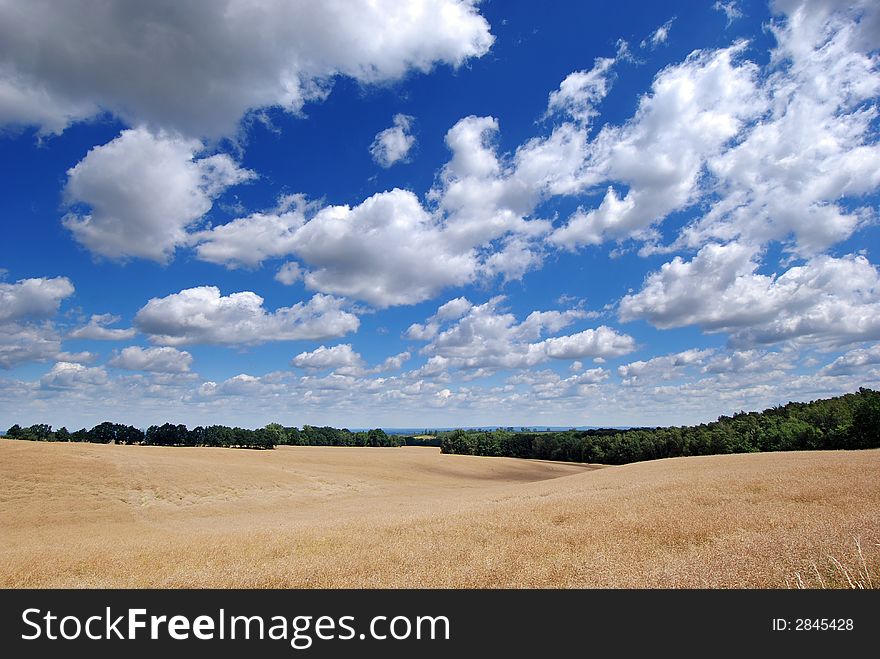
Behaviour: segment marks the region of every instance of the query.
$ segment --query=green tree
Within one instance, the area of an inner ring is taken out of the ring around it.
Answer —
[[[373,429],[368,432],[368,445],[379,447],[389,445],[388,436],[384,430],[376,428],[378,429]]]

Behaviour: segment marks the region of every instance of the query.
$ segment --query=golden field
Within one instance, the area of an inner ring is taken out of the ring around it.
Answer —
[[[797,587],[867,585],[880,571],[880,450],[849,452],[805,452],[681,458],[612,467],[439,454],[439,449],[280,447],[273,451],[42,443],[0,439],[0,587]]]

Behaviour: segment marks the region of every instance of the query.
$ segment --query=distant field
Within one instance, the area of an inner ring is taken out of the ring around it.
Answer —
[[[435,448],[356,448],[280,447],[273,451],[97,445],[0,440],[0,587],[784,587],[798,584],[848,586],[844,569],[854,581],[880,576],[880,451],[751,454],[673,459],[611,467],[441,454]]]

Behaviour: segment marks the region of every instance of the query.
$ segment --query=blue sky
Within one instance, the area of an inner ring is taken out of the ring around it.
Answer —
[[[0,426],[38,421],[78,428],[108,419],[127,423],[326,424],[339,426],[602,425],[693,423],[736,411],[837,394],[880,383],[880,278],[876,265],[880,176],[877,105],[880,88],[880,10],[864,0],[566,3],[432,1],[323,4],[229,0],[223,3],[0,3],[0,208],[4,244],[0,286]]]

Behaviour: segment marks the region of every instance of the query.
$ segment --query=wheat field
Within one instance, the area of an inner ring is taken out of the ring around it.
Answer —
[[[358,448],[280,447],[273,451],[41,443],[0,439],[0,587],[793,587],[872,586],[880,567],[880,451],[780,453],[681,458],[611,467],[441,454],[433,448]]]

